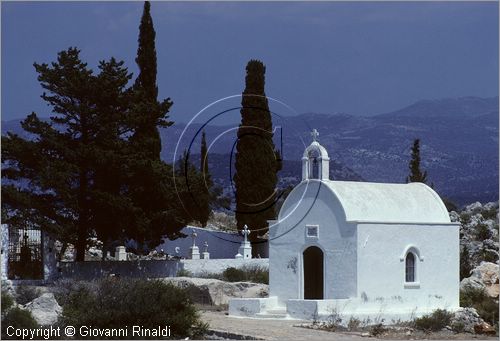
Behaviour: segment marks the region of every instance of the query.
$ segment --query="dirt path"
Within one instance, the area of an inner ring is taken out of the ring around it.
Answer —
[[[202,313],[202,319],[210,324],[210,329],[231,334],[244,335],[266,340],[333,340],[346,341],[367,340],[368,338],[350,334],[339,333],[335,333],[296,327],[292,326],[305,321],[291,320],[282,320],[260,319],[229,317],[224,312],[206,311]]]

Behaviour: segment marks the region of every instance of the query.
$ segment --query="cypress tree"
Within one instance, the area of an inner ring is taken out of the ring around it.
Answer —
[[[150,4],[147,0],[144,4],[143,13],[139,29],[138,48],[136,62],[139,68],[139,73],[134,84],[134,91],[136,100],[135,119],[136,130],[134,134],[133,139],[146,157],[152,160],[160,160],[161,140],[158,127],[168,127],[173,123],[168,120],[168,112],[173,103],[169,98],[159,102],[157,98],[158,92],[156,77],[157,73],[157,61],[155,43],[156,34],[154,29],[153,22],[150,12]]]
[[[251,231],[250,238],[253,242],[258,241],[257,236],[264,234],[268,226],[267,220],[275,219],[275,206],[277,178],[277,173],[280,164],[277,159],[278,154],[274,146],[273,139],[272,119],[264,89],[265,85],[265,65],[259,60],[250,60],[246,67],[245,89],[242,95],[241,123],[238,130],[237,138],[234,181],[236,193],[236,216],[238,229],[242,229],[246,224]]]
[[[419,182],[426,183],[427,179],[427,171],[422,172],[420,168],[420,160],[421,162],[420,153],[420,139],[415,139],[412,147],[411,154],[411,158],[409,166],[410,173],[405,182]]]
[[[157,72],[157,63],[155,43],[155,32],[150,11],[150,3],[146,0],[139,29],[138,48],[136,62],[139,68],[139,73],[133,87],[133,102],[131,118],[131,123],[134,132],[130,140],[131,144],[131,165],[133,175],[130,180],[130,186],[134,203],[142,212],[142,218],[136,224],[136,228],[130,233],[140,246],[153,246],[159,242],[163,234],[175,234],[182,226],[182,222],[175,218],[173,212],[175,212],[173,200],[175,201],[174,184],[171,178],[172,168],[160,159],[161,141],[159,128],[171,126],[172,122],[168,121],[168,113],[173,103],[169,98],[162,101],[157,101],[158,91],[156,78]]]
[[[200,154],[200,169],[202,178],[200,195],[199,220],[202,226],[205,227],[208,221],[210,214],[210,189],[212,185],[211,177],[209,173],[208,164],[208,152],[206,142],[206,135],[204,130],[202,134]]]

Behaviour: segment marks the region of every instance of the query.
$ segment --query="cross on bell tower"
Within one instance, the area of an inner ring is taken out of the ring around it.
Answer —
[[[323,146],[319,144],[318,140],[320,134],[315,128],[310,133],[312,137],[312,142],[305,150],[302,159],[302,180],[305,181],[313,179],[318,180],[329,180],[329,163],[330,159],[326,150]]]
[[[319,133],[316,129],[313,129],[311,133],[310,133],[313,139],[313,143],[314,142],[318,141]]]

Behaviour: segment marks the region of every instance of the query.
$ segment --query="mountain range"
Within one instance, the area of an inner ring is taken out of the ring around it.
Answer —
[[[331,179],[345,180],[404,183],[409,171],[410,149],[415,138],[421,139],[421,167],[428,172],[429,183],[441,195],[460,205],[476,201],[486,202],[498,200],[499,131],[499,98],[460,97],[434,100],[423,100],[393,112],[369,116],[357,116],[344,113],[327,114],[307,113],[295,116],[285,116],[275,123],[275,146],[282,151],[284,166],[279,175],[281,186],[298,182],[301,175],[300,159],[305,148],[311,141],[310,131],[315,128],[320,132],[319,141],[328,151],[331,161]],[[203,127],[203,121],[188,125],[177,123],[161,131],[163,148],[162,156],[168,163],[177,158],[188,148],[194,160],[199,157],[200,139],[199,132],[202,128],[206,131],[209,148],[209,168],[213,178],[227,190],[230,186],[232,154],[235,146],[237,126],[208,125]],[[7,131],[20,132],[19,120],[2,122],[2,135]]]

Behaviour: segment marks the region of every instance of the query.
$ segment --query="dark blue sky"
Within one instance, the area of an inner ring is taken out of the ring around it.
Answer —
[[[285,102],[297,111],[326,113],[343,112],[360,115],[371,115],[395,110],[421,99],[467,96],[489,97],[498,95],[498,2],[426,2],[414,3],[382,2],[246,3],[236,2],[200,3],[152,2],[152,14],[157,35],[158,71],[159,92],[161,97],[171,97],[174,102],[170,116],[177,121],[186,121],[207,104],[220,98],[242,93],[246,61],[252,58],[262,59],[267,66],[266,95]],[[26,3],[2,2],[2,53],[2,120],[20,118],[33,111],[47,117],[50,111],[39,97],[41,92],[32,63],[54,61],[57,52],[71,46],[80,47],[83,59],[94,68],[98,61],[112,56],[125,61],[131,71],[136,72],[135,58],[139,23],[143,2],[102,3],[98,2],[38,2]],[[281,107],[275,110],[282,114],[291,113]],[[238,99],[230,104],[222,104],[222,108],[238,103]]]

